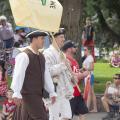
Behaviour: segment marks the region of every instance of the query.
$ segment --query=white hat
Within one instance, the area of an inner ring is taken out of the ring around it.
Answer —
[[[1,16],[0,17],[0,21],[3,20],[7,21],[7,18],[3,15]]]

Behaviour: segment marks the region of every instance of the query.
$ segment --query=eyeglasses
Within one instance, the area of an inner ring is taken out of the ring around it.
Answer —
[[[113,79],[120,79],[120,78],[116,77],[113,77]]]

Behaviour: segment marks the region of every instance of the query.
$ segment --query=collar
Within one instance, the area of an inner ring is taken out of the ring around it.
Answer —
[[[26,47],[31,50],[34,54],[38,55],[32,48],[31,46]],[[39,54],[39,51],[38,52]]]
[[[50,45],[50,49],[54,50],[54,51],[59,53],[59,51],[52,45]]]

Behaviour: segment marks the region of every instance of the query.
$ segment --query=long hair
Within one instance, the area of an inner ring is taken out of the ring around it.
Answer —
[[[2,81],[6,80],[5,79],[5,75],[6,71],[5,66],[5,61],[1,60],[0,61],[0,65],[2,69]]]

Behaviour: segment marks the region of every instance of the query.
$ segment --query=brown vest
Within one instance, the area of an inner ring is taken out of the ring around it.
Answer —
[[[31,50],[27,49],[24,52],[28,55],[29,59],[29,64],[27,68],[25,73],[25,77],[21,93],[24,95],[25,94],[38,94],[42,96],[43,95],[44,81],[45,64],[45,60],[43,55],[40,52],[39,55],[33,53]]]

